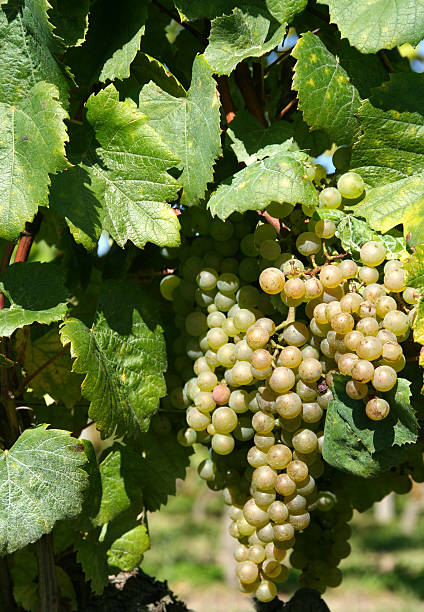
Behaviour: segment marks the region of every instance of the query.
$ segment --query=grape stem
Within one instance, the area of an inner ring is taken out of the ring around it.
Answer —
[[[286,327],[290,324],[295,322],[296,308],[295,306],[290,306],[289,309],[288,314],[286,320],[281,323],[275,328],[275,332],[276,332]]]
[[[325,240],[322,240],[322,245],[323,251],[327,261],[332,261],[336,259],[341,259],[347,256],[347,253],[338,254],[332,255],[329,254],[325,243]]]

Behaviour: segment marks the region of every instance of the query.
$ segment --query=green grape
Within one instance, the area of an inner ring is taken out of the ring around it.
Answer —
[[[204,459],[199,465],[197,470],[200,477],[205,480],[209,480],[213,479],[216,473],[216,464],[210,459]]]
[[[374,375],[374,367],[372,363],[368,360],[360,359],[352,366],[351,375],[353,379],[357,381],[362,383],[366,383],[372,380]]]
[[[394,298],[390,296],[382,296],[377,299],[376,304],[376,313],[380,318],[384,318],[387,313],[396,310],[397,306],[396,302]]]
[[[235,328],[234,322],[232,317],[227,317],[225,321],[223,322],[222,327],[222,328],[229,337],[234,337],[238,335],[239,331],[236,327]]]
[[[231,368],[235,364],[236,360],[235,349],[235,345],[231,343],[227,343],[219,347],[217,351],[217,359],[221,365],[227,368]]]
[[[359,342],[356,348],[356,352],[359,358],[371,361],[378,359],[381,355],[383,350],[383,345],[379,338],[372,336],[366,336]]]
[[[255,257],[260,252],[255,242],[254,234],[248,234],[242,238],[240,242],[240,249],[243,254],[248,257]]]
[[[269,261],[273,261],[278,258],[281,253],[281,249],[279,243],[274,240],[266,240],[261,243],[260,248],[260,254],[265,260]]]
[[[319,238],[328,239],[334,236],[336,232],[337,228],[334,222],[330,220],[326,219],[321,219],[315,224],[314,231]]]
[[[401,269],[391,271],[390,273],[385,274],[384,279],[384,286],[388,291],[398,293],[403,292],[406,288],[406,277],[405,272]]]
[[[275,489],[278,494],[284,496],[289,496],[293,494],[296,490],[296,482],[286,473],[280,473],[277,477],[275,483]],[[305,478],[309,475],[307,474]]]
[[[305,383],[310,384],[316,382],[322,375],[322,368],[321,363],[316,359],[312,357],[308,358],[304,358],[299,367],[298,372],[299,376]]]
[[[393,388],[397,381],[397,373],[393,368],[389,366],[384,365],[376,368],[373,375],[372,384],[377,391],[386,392]]]
[[[274,427],[275,419],[271,416],[261,411],[258,411],[253,415],[252,420],[252,426],[256,432],[262,435],[270,433]]]
[[[277,472],[268,466],[260,466],[253,471],[252,478],[252,484],[256,489],[264,491],[268,491],[273,490],[276,482],[277,476]]]
[[[234,274],[228,272],[220,275],[217,281],[217,287],[219,291],[224,294],[232,294],[236,292],[239,287],[239,281],[238,277]]]
[[[212,391],[215,386],[217,385],[218,381],[216,375],[212,372],[205,371],[200,373],[197,378],[197,384],[200,391]]]
[[[233,451],[235,444],[234,437],[230,434],[221,434],[217,433],[212,435],[211,444],[212,449],[219,455],[225,455],[229,454]]]
[[[162,296],[169,301],[173,301],[173,294],[175,290],[181,283],[181,278],[175,275],[168,275],[163,277],[160,283],[160,291]]]
[[[234,232],[234,228],[233,224],[229,221],[225,222],[217,219],[213,219],[209,226],[209,230],[210,234],[214,240],[219,242],[228,240],[232,237]]]
[[[332,187],[326,187],[320,192],[319,197],[320,206],[325,209],[337,209],[341,206],[342,197],[341,193],[336,188]]]
[[[366,284],[376,283],[378,281],[379,275],[378,270],[372,267],[365,266],[360,268],[359,269],[358,276],[361,281]]]
[[[267,459],[268,465],[274,469],[279,470],[285,468],[292,459],[292,454],[289,448],[282,444],[272,445],[267,454]]]
[[[400,337],[406,333],[409,329],[410,325],[409,320],[407,315],[400,311],[396,310],[387,313],[383,320],[383,324],[384,328],[394,333],[398,337]]]
[[[246,341],[244,339],[240,341],[235,345],[235,349],[236,359],[242,361],[250,361],[251,355],[253,354],[253,350],[249,346]]]
[[[340,177],[337,183],[337,187],[343,197],[349,199],[355,199],[361,196],[363,192],[365,187],[364,182],[361,176],[354,172],[347,172]]]
[[[280,293],[283,289],[285,284],[285,279],[284,274],[277,268],[273,267],[269,267],[261,272],[259,279],[259,283],[263,291],[268,294],[276,294]]]
[[[267,457],[266,453],[259,449],[255,445],[248,450],[247,456],[247,460],[250,466],[255,468],[267,465]]]
[[[270,580],[266,580],[262,579],[259,584],[255,591],[255,596],[258,601],[263,602],[270,602],[276,597],[277,593],[277,588],[275,584]]]
[[[243,385],[247,385],[251,383],[253,379],[250,363],[246,361],[237,361],[232,369],[232,378],[234,382],[237,386]]]
[[[416,304],[417,304],[420,296],[418,290],[412,287],[406,287],[404,291],[403,292],[403,298],[406,303],[411,305]]]
[[[268,343],[270,335],[268,331],[259,325],[255,324],[246,333],[245,339],[247,344],[251,349],[255,350],[264,347]]]
[[[370,267],[374,268],[378,266],[385,260],[386,256],[386,250],[384,244],[380,242],[372,241],[368,241],[361,247],[360,252],[360,258],[364,265]]]
[[[285,218],[291,214],[295,207],[293,204],[285,203],[272,202],[267,206],[266,211],[273,217],[279,219]]]
[[[202,312],[198,311],[194,311],[187,316],[185,320],[185,328],[188,333],[193,336],[199,336],[203,333],[208,329],[206,316]]]
[[[319,276],[320,280],[324,287],[329,288],[334,288],[338,286],[343,280],[343,276],[342,272],[339,267],[332,264],[328,264],[322,269]]]
[[[195,429],[188,427],[190,428],[182,429],[177,433],[177,440],[181,445],[186,447],[191,446],[196,443],[197,439],[197,433]]]
[[[299,253],[304,256],[309,256],[317,253],[321,250],[322,246],[321,240],[315,233],[311,232],[304,232],[299,235],[296,240],[296,247]]]
[[[320,405],[316,402],[303,402],[302,409],[302,419],[304,422],[309,424],[318,423],[321,419],[323,415],[323,410]]]
[[[339,269],[341,270],[343,277],[343,279],[349,279],[354,278],[357,276],[358,272],[358,267],[356,263],[352,260],[346,259],[341,261],[339,265]]]
[[[209,346],[213,351],[217,351],[220,346],[222,346],[228,342],[228,335],[222,329],[218,327],[219,328],[213,328],[208,331],[206,335],[207,341]]]
[[[249,560],[238,563],[236,567],[236,573],[241,583],[245,584],[249,584],[253,583],[257,580],[259,571],[257,564]]]
[[[278,393],[284,393],[288,391],[292,388],[295,383],[295,376],[292,370],[283,366],[281,366],[274,369],[271,376],[269,380],[269,384],[271,388]]]
[[[227,257],[222,260],[221,267],[221,273],[224,274],[226,273],[237,274],[239,264],[238,260],[234,257]]]
[[[228,312],[230,309],[236,302],[235,296],[232,294],[227,295],[222,293],[219,291],[215,294],[214,303],[218,309],[223,312]]]
[[[368,401],[366,405],[366,413],[369,418],[374,421],[384,420],[388,415],[390,411],[390,406],[387,401],[382,398],[375,397]]]
[[[225,314],[219,311],[214,311],[216,312],[209,313],[207,317],[207,326],[210,328],[218,327],[222,327],[223,322],[227,319],[226,318]]]
[[[240,308],[234,316],[234,324],[238,330],[244,332],[251,326],[255,323],[255,315],[249,310],[245,308]]]
[[[293,436],[292,440],[293,446],[296,451],[304,454],[308,454],[314,452],[317,448],[318,443],[316,434],[309,429],[299,429]],[[289,504],[288,507],[289,511],[292,512],[292,509]]]
[[[211,421],[209,414],[202,412],[195,407],[192,407],[188,409],[186,416],[186,420],[189,427],[196,431],[200,431],[205,430]]]
[[[195,406],[202,412],[210,412],[215,409],[216,404],[214,400],[211,392],[200,391],[195,398]]]
[[[240,288],[236,294],[237,302],[240,307],[244,309],[254,308],[257,304],[260,295],[258,290],[253,286],[249,285],[245,285]]]
[[[284,330],[282,335],[285,342],[289,345],[297,347],[303,346],[307,342],[309,338],[309,333],[308,329],[304,323],[296,321],[298,322],[289,324]]]
[[[198,274],[196,278],[196,282],[199,288],[205,291],[210,291],[215,288],[217,283],[218,275],[215,269],[209,268],[203,268]]]
[[[250,524],[260,528],[264,526],[269,522],[269,518],[267,512],[265,511],[256,504],[255,500],[251,498],[245,504],[243,508],[243,512],[245,520]]]
[[[261,245],[264,241],[269,240],[275,240],[277,237],[277,233],[273,226],[267,223],[260,223],[256,228],[254,232],[254,237],[256,244]]]
[[[196,277],[203,267],[203,262],[201,258],[196,256],[194,257],[190,257],[184,262],[183,269],[183,275],[187,280],[191,281],[195,281]]]
[[[258,279],[259,275],[259,267],[257,259],[252,257],[247,257],[241,261],[239,265],[239,269],[238,273],[241,279],[247,282],[254,282]]]
[[[339,334],[346,334],[352,331],[354,327],[355,323],[354,318],[348,313],[344,312],[340,312],[331,317],[331,321],[330,321],[332,329]]]

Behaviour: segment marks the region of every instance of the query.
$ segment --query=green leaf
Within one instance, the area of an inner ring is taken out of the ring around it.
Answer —
[[[133,506],[139,509],[142,505],[143,499],[139,478],[141,474],[140,463],[140,456],[129,449],[123,448],[109,453],[99,466],[99,470],[101,479],[101,489],[102,493],[100,505],[98,512],[92,521],[94,526],[101,526],[111,521],[121,514],[129,509]]]
[[[237,6],[241,9],[248,7],[251,11],[255,7],[262,8],[260,4],[251,0],[246,1],[240,0],[238,2],[233,0],[202,0],[202,2],[194,2],[191,0],[173,0],[183,21],[194,20],[204,17],[210,19],[224,14],[228,14]],[[289,21],[306,7],[307,0],[265,0],[266,7],[271,15],[281,23],[285,23]]]
[[[175,97],[186,97],[187,93],[182,85],[179,81],[164,64],[146,53],[139,52],[133,62],[131,63],[130,76],[121,83],[117,81],[116,86],[120,93],[121,98],[130,97],[138,104],[141,90],[149,81],[153,81],[162,90]]]
[[[88,14],[90,7],[90,0],[79,0],[76,2],[73,0],[49,0],[52,10],[50,13],[50,21],[54,28],[54,34],[62,40],[64,46],[78,46],[83,43],[88,27]]]
[[[163,373],[166,369],[166,351],[162,328],[155,318],[157,310],[155,303],[143,289],[127,281],[109,281],[103,286],[95,320],[90,329],[78,319],[68,319],[60,329],[62,344],[71,343],[71,355],[76,358],[73,367],[74,372],[86,374],[82,387],[82,395],[91,401],[89,415],[104,436],[111,435],[135,437],[148,428],[150,418],[158,409],[159,399],[165,395],[166,389]]]
[[[0,201],[0,237],[10,241],[15,240],[24,229],[26,221],[31,221],[40,205],[48,205],[48,187],[50,183],[49,175],[63,169],[66,165],[64,144],[67,139],[64,119],[68,116],[57,100],[58,94],[57,88],[46,83],[38,83],[28,93],[27,97],[16,106],[0,103],[0,173],[3,179]]]
[[[406,458],[408,450],[408,443],[414,443],[417,439],[418,428],[414,414],[409,402],[409,389],[407,381],[403,381],[398,385],[398,389],[383,395],[390,402],[391,410],[387,424],[379,422],[374,425],[365,414],[365,407],[363,401],[352,400],[345,392],[345,384],[348,379],[335,373],[333,391],[334,399],[330,401],[325,424],[325,430],[323,456],[326,462],[339,469],[367,478],[375,476],[391,467],[400,463]]]
[[[179,180],[183,187],[181,202],[186,205],[195,205],[204,195],[207,183],[213,180],[213,163],[221,153],[219,99],[217,93],[216,84],[210,68],[202,56],[197,56],[194,62],[191,85],[185,97],[175,97],[167,93],[151,82],[143,87],[140,96],[140,110],[148,116],[150,125],[158,132],[165,142],[181,160],[180,166],[183,170]]]
[[[365,198],[355,208],[355,214],[364,217],[372,228],[380,232],[386,232],[398,225],[403,224],[405,238],[409,246],[414,246],[424,241],[424,175],[416,175],[367,190]]]
[[[212,21],[209,39],[209,44],[205,51],[205,58],[217,74],[230,74],[237,64],[249,57],[260,57],[281,43],[285,32],[285,25],[275,24],[268,12],[253,2],[247,2],[243,4],[243,9],[235,8],[230,15],[225,15],[218,17]]]
[[[150,542],[145,525],[140,525],[123,534],[124,535],[114,541],[111,547],[107,552],[108,561],[109,565],[116,567],[123,571],[131,571],[140,565],[144,553],[150,546]]]
[[[379,56],[375,54],[365,54],[361,53],[355,48],[349,45],[348,39],[335,40],[333,30],[325,39],[325,40],[333,54],[339,59],[341,65],[349,76],[351,82],[356,88],[359,94],[362,99],[370,97],[373,88],[379,87],[383,82],[387,82],[390,76],[395,75],[389,75]],[[408,74],[403,73],[402,77],[408,77]]]
[[[71,372],[72,362],[69,351],[64,352],[57,329],[53,328],[34,340],[21,334],[15,347],[20,361],[28,375],[35,373],[39,368],[52,359],[51,363],[40,371],[31,381],[30,386],[38,397],[48,394],[58,403],[62,402],[69,410],[77,403],[81,396],[81,377]]]
[[[64,285],[61,270],[57,265],[52,263],[27,262],[14,264],[6,269],[0,277],[0,288],[10,303],[10,306],[0,311],[0,336],[9,336],[17,329],[35,322],[46,324],[64,319],[67,311],[67,305],[66,301],[67,291]]]
[[[118,5],[112,0],[96,0],[90,9],[89,26],[85,41],[80,47],[69,50],[64,59],[69,65],[79,84],[83,84],[89,89],[92,84],[98,81],[105,82],[109,80],[128,78],[130,72],[130,65],[139,50],[141,39],[144,33],[148,7],[150,0],[141,0],[137,3],[130,0],[121,0]]]
[[[96,542],[93,537],[89,539],[78,539],[73,546],[77,553],[77,561],[81,564],[87,583],[89,580],[91,589],[96,594],[101,594],[108,583],[108,579],[109,571],[106,554],[106,546],[102,543]]]
[[[376,106],[377,102],[372,97],[370,101],[366,100],[362,104],[359,111],[359,119],[363,133],[353,147],[352,154],[351,167],[360,174],[370,186],[375,187],[399,180],[422,172],[424,160],[424,115],[417,112],[400,112],[395,109],[385,110]],[[390,93],[395,96],[394,89],[390,87]],[[414,89],[414,79],[409,84]]]
[[[304,119],[312,129],[324,129],[336,144],[350,144],[353,140],[358,129],[358,122],[355,116],[360,104],[360,98],[357,90],[351,83],[348,75],[341,66],[337,57],[332,55],[318,37],[307,31],[298,41],[292,53],[297,60],[293,82],[293,86],[298,92],[299,106],[303,113]]]
[[[359,252],[362,245],[367,241],[376,240],[383,242],[386,248],[386,255],[388,259],[401,258],[407,254],[406,247],[406,240],[400,235],[394,235],[388,234],[382,235],[377,233],[370,228],[367,222],[337,209],[332,210],[317,208],[315,212],[317,217],[333,220],[337,227],[336,236],[340,239],[342,247],[345,251],[359,256]]]
[[[175,246],[179,244],[179,222],[169,205],[165,202],[176,198],[179,187],[177,182],[166,170],[177,163],[178,159],[164,144],[157,133],[147,123],[147,117],[139,112],[132,101],[120,102],[117,90],[111,85],[96,95],[91,96],[87,103],[87,118],[94,130],[100,145],[96,153],[102,163],[82,164],[90,177],[91,184],[89,188],[93,189],[102,206],[102,225],[120,246],[124,246],[129,239],[140,249],[149,241],[159,245]],[[74,204],[72,200],[68,200],[69,210]],[[92,235],[96,235],[96,226],[92,231]],[[91,217],[97,214],[92,209]],[[87,235],[89,231],[84,226],[84,230]]]
[[[409,260],[404,266],[407,273],[407,285],[418,289],[422,291],[424,290],[424,245],[418,245]]]
[[[349,2],[345,0],[318,0],[318,2],[329,6],[331,22],[337,24],[343,38],[348,38],[349,42],[363,53],[372,53],[382,49],[391,49],[406,42],[416,45],[423,38],[424,24],[424,8],[422,4],[412,0],[400,0],[396,2],[385,0],[376,0],[366,3],[360,0]]]
[[[293,146],[288,142],[280,147],[280,152],[262,160],[257,161],[234,175],[230,184],[220,185],[208,202],[208,207],[213,215],[225,220],[234,211],[243,212],[250,210],[263,210],[272,202],[304,203],[309,206],[316,206],[318,202],[316,189],[306,175],[304,165],[308,160],[308,156],[304,153],[293,150]]]
[[[238,161],[249,165],[256,161],[279,151],[279,145],[284,142],[293,137],[293,128],[291,124],[285,121],[278,121],[265,128],[249,111],[240,110],[227,129],[227,133],[233,143],[231,146],[236,156]]]
[[[78,164],[54,176],[52,180],[50,207],[65,220],[75,241],[80,244],[88,251],[92,251],[96,249],[102,231],[104,214],[102,204],[97,196],[96,187],[102,193],[102,185],[98,186],[98,182],[91,169],[83,164]]]
[[[0,37],[2,52],[2,61],[0,65],[0,101],[5,104],[14,105],[24,103],[32,88],[42,80],[56,86],[63,103],[67,100],[68,92],[68,83],[62,71],[51,52],[49,48],[54,40],[51,34],[51,27],[48,22],[46,10],[48,6],[46,2],[35,3],[29,0],[24,7],[24,14],[12,7],[10,3],[0,8]],[[51,123],[56,114],[52,112]]]
[[[39,539],[42,535],[51,531],[56,521],[80,514],[82,505],[82,493],[88,483],[87,474],[80,468],[86,461],[81,442],[71,437],[69,433],[62,430],[47,430],[47,424],[33,429],[26,429],[9,451],[0,451],[0,555],[9,554]]]
[[[0,368],[9,368],[14,366],[15,364],[15,362],[4,355],[2,354],[0,354]]]

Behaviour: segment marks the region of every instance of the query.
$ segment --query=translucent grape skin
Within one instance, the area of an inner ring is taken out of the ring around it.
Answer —
[[[338,190],[344,198],[351,199],[355,199],[361,196],[364,190],[365,186],[364,182],[361,176],[354,172],[348,172],[343,174],[338,180],[337,185]]]

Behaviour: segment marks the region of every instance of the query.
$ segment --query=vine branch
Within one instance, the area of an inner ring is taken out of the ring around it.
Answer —
[[[53,537],[51,533],[42,536],[36,543],[36,549],[38,565],[39,589],[39,609],[45,612],[59,612],[59,594],[55,569],[53,546]]]
[[[227,126],[234,119],[236,115],[232,98],[230,92],[228,84],[228,78],[225,76],[219,76],[215,79],[217,80],[218,88],[222,105],[226,118]]]
[[[262,125],[266,128],[268,125],[264,115],[263,109],[255,91],[251,75],[248,66],[242,62],[238,64],[235,70],[235,78],[238,86],[241,92],[247,108],[249,112],[255,116]]]

